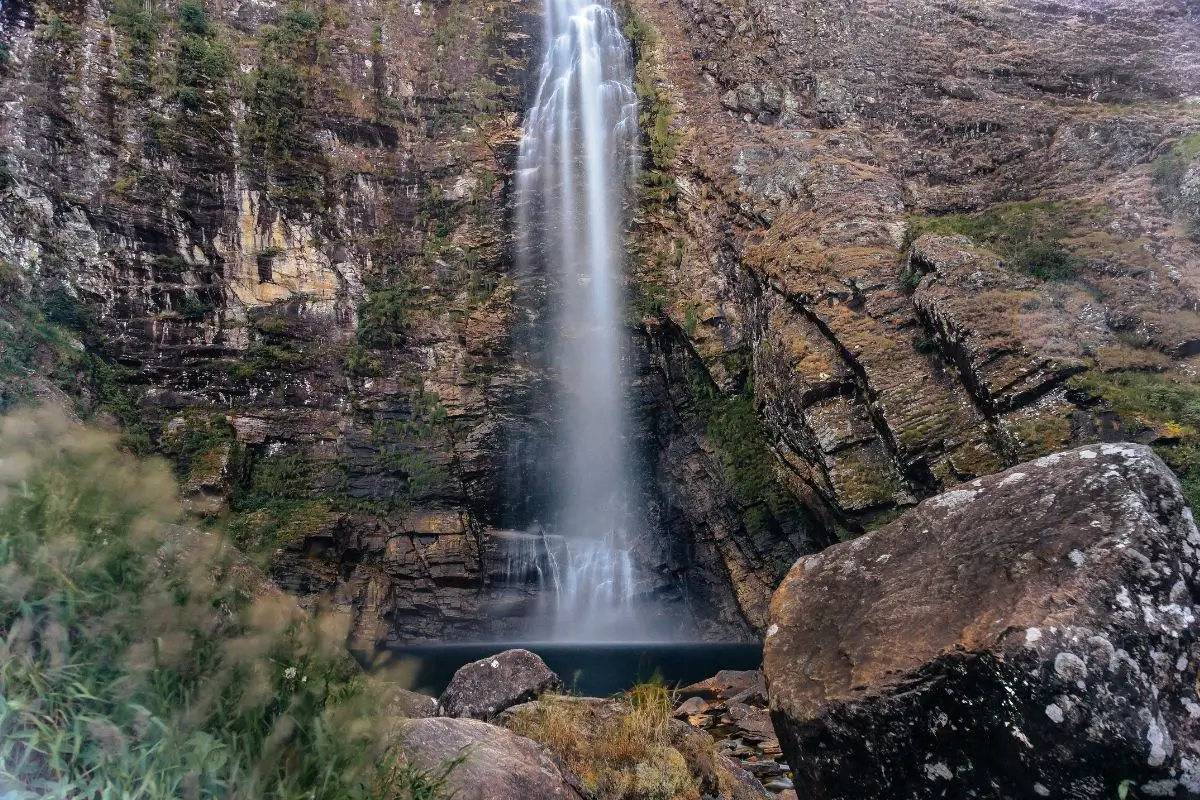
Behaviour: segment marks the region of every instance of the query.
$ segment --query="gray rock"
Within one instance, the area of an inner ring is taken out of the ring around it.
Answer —
[[[390,703],[388,710],[390,714],[411,719],[427,718],[435,716],[438,708],[438,702],[436,698],[416,692],[405,690],[398,690]]]
[[[1100,444],[1051,455],[947,491],[873,533],[798,561],[774,595],[763,663],[773,720],[800,795],[813,798],[997,797],[1113,797],[1124,780],[1167,796],[1200,795],[1197,676],[1200,654],[1196,633],[1200,536],[1174,475],[1148,447],[1130,444]]]
[[[403,748],[406,756],[426,769],[433,770],[458,757],[465,759],[449,773],[449,789],[458,800],[515,800],[519,798],[554,800],[580,800],[581,795],[575,787],[575,779],[562,769],[543,747],[506,729],[475,720],[463,719],[430,718],[409,722],[402,728]]]
[[[562,689],[563,685],[558,675],[548,668],[539,656],[527,650],[513,649],[463,666],[456,673],[438,701],[439,715],[451,717],[472,717],[478,719],[491,719],[510,707],[537,699],[545,693]]]

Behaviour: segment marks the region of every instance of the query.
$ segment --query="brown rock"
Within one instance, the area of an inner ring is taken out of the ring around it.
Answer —
[[[463,800],[513,800],[520,798],[555,800],[581,800],[581,794],[574,788],[573,783],[543,747],[504,728],[469,719],[429,718],[406,723],[402,728],[402,746],[406,756],[427,770],[436,770],[448,761],[460,757],[464,760],[449,773],[448,788]]]
[[[815,798],[908,798],[914,796],[1111,796],[1124,780],[1168,794],[1200,791],[1200,771],[1190,753],[1200,745],[1196,626],[1200,537],[1174,476],[1151,450],[1142,446],[1106,444],[1048,456],[937,496],[880,530],[797,562],[776,593],[764,653],[772,716],[800,795]]]
[[[710,705],[700,697],[692,697],[685,700],[677,706],[674,713],[677,719],[682,719],[698,715],[702,715],[710,710]]]

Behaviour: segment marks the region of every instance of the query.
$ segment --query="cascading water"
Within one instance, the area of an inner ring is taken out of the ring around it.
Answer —
[[[549,531],[539,531],[545,568],[538,571],[549,606],[533,624],[557,640],[609,640],[636,635],[632,605],[635,579],[627,541],[629,487],[624,391],[627,384],[621,366],[620,271],[622,266],[625,211],[637,168],[637,110],[629,46],[607,1],[546,0],[546,51],[520,147],[517,184],[519,250],[524,269],[550,278],[553,356],[562,413],[558,437],[564,459],[551,493],[555,503]]]

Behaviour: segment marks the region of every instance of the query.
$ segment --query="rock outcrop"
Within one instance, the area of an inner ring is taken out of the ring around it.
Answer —
[[[524,649],[511,649],[490,657],[467,664],[457,670],[451,681],[438,699],[437,708],[439,715],[451,717],[470,717],[483,720],[490,720],[512,706],[535,700],[547,693],[562,690],[563,682],[536,654]]]
[[[1020,461],[1103,437],[1145,436],[1171,448],[1178,438],[1120,397],[1122,383],[1140,379],[1156,391],[1198,393],[1191,362],[1199,329],[1200,260],[1189,238],[1200,223],[1191,200],[1200,149],[1199,57],[1190,44],[1200,33],[1196,11],[1167,0],[1136,3],[849,3],[700,0],[626,0],[640,24],[658,33],[639,38],[639,73],[654,107],[652,188],[667,184],[646,207],[637,232],[638,276],[667,360],[675,351],[689,352],[688,369],[673,373],[674,402],[734,487],[773,482],[802,503],[826,531],[861,532],[960,481],[996,472]],[[754,458],[727,435],[734,402],[753,408],[763,425],[740,431],[770,457]],[[736,582],[742,607],[756,624],[760,568]],[[759,506],[754,512],[780,541],[800,529]],[[749,556],[728,558],[733,566],[762,558],[752,529],[733,537]],[[753,462],[767,464],[766,475],[746,472]]]
[[[617,0],[634,45],[646,156],[631,245],[628,326],[638,519],[635,549],[639,592],[667,604],[697,638],[746,639],[765,628],[772,589],[796,558],[880,523],[950,485],[1096,438],[1158,439],[1178,470],[1191,471],[1200,430],[1172,405],[1154,415],[1128,401],[1122,381],[1153,383],[1154,393],[1197,393],[1194,361],[1200,357],[1200,138],[1200,26],[1193,3],[1170,0],[1029,3]],[[227,523],[240,548],[268,562],[272,579],[307,603],[326,601],[354,615],[356,646],[515,635],[539,592],[512,557],[545,511],[556,463],[540,307],[543,285],[513,268],[511,186],[532,61],[542,46],[538,5],[530,0],[381,3],[171,0],[163,3],[10,0],[0,11],[0,408],[59,393],[88,417],[124,427],[130,448],[171,458],[194,513]]]
[[[434,774],[440,774],[445,766],[461,759],[447,774],[447,789],[462,800],[512,800],[519,798],[554,800],[582,800],[583,796],[568,773],[563,773],[545,748],[504,728],[469,719],[429,718],[406,723],[401,730],[403,751],[411,761]]]
[[[1104,444],[1056,454],[965,484],[929,500],[880,530],[798,561],[773,598],[764,662],[772,716],[800,796],[816,798],[1001,797],[1110,797],[1133,787],[1138,797],[1200,795],[1200,643],[1195,636],[1200,587],[1200,536],[1174,475],[1149,448],[1130,444]]]

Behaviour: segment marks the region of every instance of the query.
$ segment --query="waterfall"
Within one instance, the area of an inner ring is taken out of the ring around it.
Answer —
[[[517,184],[519,255],[523,269],[550,279],[551,363],[557,382],[562,461],[551,490],[554,507],[542,540],[552,587],[539,631],[556,639],[601,640],[630,637],[634,580],[628,541],[629,464],[624,403],[628,383],[622,369],[621,274],[626,211],[637,170],[637,99],[632,87],[632,62],[629,48],[609,3],[583,0],[546,0],[545,53],[520,145]]]

